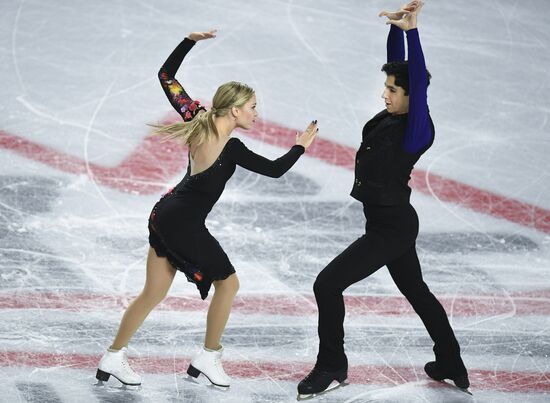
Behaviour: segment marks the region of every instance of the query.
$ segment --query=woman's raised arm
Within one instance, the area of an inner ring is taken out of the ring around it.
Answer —
[[[186,121],[191,120],[198,109],[205,109],[199,106],[199,102],[192,99],[184,89],[182,85],[176,80],[175,75],[188,52],[192,49],[196,42],[200,40],[214,38],[216,30],[205,32],[194,32],[190,34],[177,46],[164,63],[158,72],[158,76],[162,87],[169,101],[174,108],[182,117]]]

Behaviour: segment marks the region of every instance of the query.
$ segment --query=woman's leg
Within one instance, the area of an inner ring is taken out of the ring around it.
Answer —
[[[217,350],[221,347],[220,343],[221,337],[224,331],[231,309],[234,298],[239,288],[239,281],[235,272],[226,279],[213,282],[215,290],[212,300],[210,304],[207,316],[207,325],[205,339],[205,348],[212,350]]]
[[[158,257],[153,249],[150,246],[147,259],[146,280],[145,285],[142,291],[128,307],[123,316],[117,335],[111,346],[112,349],[117,350],[128,345],[129,341],[134,334],[154,307],[164,299],[173,281],[176,271],[169,263],[166,258]]]

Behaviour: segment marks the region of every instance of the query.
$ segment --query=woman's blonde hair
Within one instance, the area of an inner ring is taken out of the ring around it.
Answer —
[[[254,94],[254,90],[246,84],[234,81],[230,81],[220,86],[217,90],[213,98],[212,107],[209,111],[198,113],[191,121],[185,122],[180,122],[168,125],[150,125],[156,128],[152,134],[164,136],[165,140],[173,139],[177,139],[188,145],[199,145],[206,141],[212,135],[219,136],[212,117],[222,117],[227,115],[233,107],[242,107],[251,99]]]

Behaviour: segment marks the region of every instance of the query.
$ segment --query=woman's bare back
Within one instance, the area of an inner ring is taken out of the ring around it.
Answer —
[[[206,170],[213,165],[220,155],[229,139],[229,138],[213,137],[199,146],[190,145],[190,152],[191,176],[198,174]]]

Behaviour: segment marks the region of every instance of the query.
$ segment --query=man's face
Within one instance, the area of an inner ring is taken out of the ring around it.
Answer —
[[[403,88],[396,85],[395,82],[395,75],[389,75],[385,82],[385,86],[384,90],[382,94],[382,98],[384,99],[387,111],[392,114],[401,114],[408,113],[409,107],[409,96],[404,94],[406,93]]]

